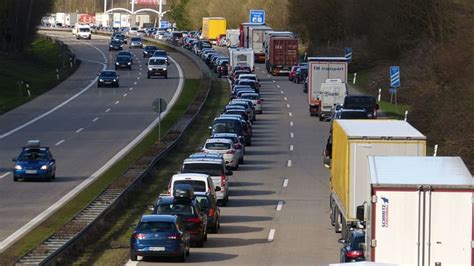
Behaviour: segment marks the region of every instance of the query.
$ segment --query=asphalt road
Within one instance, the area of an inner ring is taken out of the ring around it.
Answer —
[[[70,33],[50,32],[49,35],[53,35],[69,45],[82,63],[79,69],[67,80],[43,95],[20,107],[0,117],[0,242],[6,238],[57,201],[100,168],[136,137],[158,117],[151,108],[153,99],[163,98],[169,103],[177,89],[180,79],[178,69],[174,63],[169,66],[168,79],[157,78],[147,79],[145,60],[140,49],[131,50],[136,56],[132,70],[120,70],[120,88],[98,88],[94,80],[102,68],[113,69],[116,52],[108,52],[108,37],[93,36],[93,40],[76,41]],[[57,161],[56,181],[52,182],[13,182],[11,159],[17,155],[29,139],[39,139],[43,145],[49,146]],[[181,55],[174,53],[169,54],[183,67],[184,75],[190,78],[199,78],[200,74],[196,67]]]
[[[209,239],[203,248],[192,248],[186,263],[197,265],[324,265],[339,262],[339,252],[341,245],[337,243],[338,236],[330,224],[329,215],[329,171],[323,167],[323,159],[321,154],[325,145],[329,130],[329,122],[320,122],[316,117],[309,117],[306,94],[302,92],[302,85],[290,83],[287,76],[276,77],[268,76],[263,65],[259,64],[255,70],[261,80],[261,94],[264,99],[263,114],[258,115],[254,128],[254,134],[251,147],[246,147],[245,163],[230,177],[231,185],[230,201],[227,207],[221,207],[221,228],[218,234],[209,234]],[[148,258],[144,261],[139,261],[139,266],[157,263],[169,262],[173,260]],[[129,265],[136,264],[129,261]]]

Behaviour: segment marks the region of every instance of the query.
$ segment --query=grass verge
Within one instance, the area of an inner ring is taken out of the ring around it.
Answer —
[[[90,202],[94,199],[106,188],[126,171],[131,164],[149,151],[152,144],[157,141],[158,131],[157,127],[149,134],[123,158],[116,163],[93,183],[76,196],[74,199],[61,208],[53,215],[32,231],[26,235],[3,253],[0,259],[0,265],[11,265],[20,257],[43,241],[71,219],[75,215]],[[183,115],[190,103],[192,103],[200,87],[200,80],[186,80],[181,94],[177,101],[168,114],[161,122],[161,132],[163,137],[170,127]]]
[[[69,64],[69,57],[66,52],[66,47],[62,46],[48,38],[43,36],[38,36],[27,48],[22,54],[13,54],[0,57],[0,96],[0,114],[4,113],[32,99],[53,88],[71,75],[79,66],[78,62],[71,68]],[[56,73],[57,68],[61,79],[57,80]],[[27,95],[29,89],[31,96]],[[29,83],[29,88],[25,85]]]
[[[182,161],[191,153],[196,151],[199,146],[208,138],[208,127],[214,118],[225,105],[228,100],[228,94],[227,83],[221,80],[219,81],[213,81],[210,93],[206,102],[197,118],[183,137],[181,142],[164,158],[159,162],[152,175],[142,181],[142,185],[134,189],[122,208],[120,212],[111,214],[111,216],[108,220],[107,231],[101,233],[95,238],[88,242],[92,244],[84,248],[84,252],[69,257],[69,261],[63,261],[67,264],[84,265],[121,265],[128,260],[129,252],[129,238],[133,229],[132,225],[136,224],[142,214],[148,212],[147,207],[149,204],[153,204],[159,194],[165,190],[170,177],[180,169]]]
[[[383,113],[385,117],[393,118],[398,119],[403,119],[405,111],[409,110],[410,106],[402,104],[395,104],[385,101],[379,102],[380,109]],[[369,84],[369,70],[358,71],[356,78],[356,84],[352,84],[354,76],[354,73],[350,73],[348,77],[348,81],[349,85],[362,93],[366,94],[370,94],[367,88]]]

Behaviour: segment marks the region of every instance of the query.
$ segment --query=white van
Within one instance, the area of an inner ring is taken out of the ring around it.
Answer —
[[[344,99],[347,94],[347,87],[345,83],[340,79],[327,79],[324,83],[321,84],[321,90],[320,88],[319,98],[321,102],[321,111],[319,116],[319,120],[322,121],[327,118],[331,117],[332,113],[335,111],[337,106],[344,104]]]
[[[174,186],[178,184],[188,184],[193,185],[194,191],[201,192],[207,192],[211,193],[215,198],[216,196],[216,189],[213,182],[210,176],[206,174],[190,173],[186,173],[182,174],[177,174],[173,175],[168,186],[168,193],[170,194],[174,190]],[[220,191],[220,186],[217,190]]]
[[[88,25],[76,23],[72,31],[73,35],[77,38],[75,39],[91,39],[91,27]]]

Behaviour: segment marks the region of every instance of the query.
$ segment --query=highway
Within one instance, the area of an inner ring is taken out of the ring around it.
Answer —
[[[96,79],[101,69],[114,69],[115,52],[108,52],[108,37],[94,36],[92,40],[78,41],[74,39],[71,33],[52,32],[47,33],[65,42],[82,62],[80,68],[67,80],[48,92],[12,111],[0,116],[0,218],[0,244],[5,245],[5,239],[55,203],[89,177],[95,174],[117,154],[157,119],[157,115],[152,109],[152,100],[158,98],[164,98],[168,103],[183,86],[183,77],[200,78],[200,74],[195,66],[185,57],[176,53],[169,54],[173,59],[168,71],[168,79],[147,79],[146,68],[141,49],[131,50],[136,55],[132,70],[120,70],[120,88],[97,88]],[[29,139],[39,139],[43,145],[49,146],[57,161],[56,181],[50,182],[14,182],[11,170],[13,166],[11,159],[19,154],[21,148]],[[181,71],[177,68],[176,61],[184,67]]]
[[[192,248],[186,263],[197,265],[326,265],[339,262],[339,250],[341,245],[337,243],[339,236],[330,224],[329,215],[329,171],[323,167],[322,151],[325,145],[329,130],[329,122],[319,122],[317,118],[309,116],[306,97],[301,84],[290,83],[287,76],[274,77],[267,74],[263,64],[258,64],[256,70],[262,85],[260,91],[264,100],[263,114],[257,116],[251,147],[246,147],[245,163],[230,177],[231,183],[230,201],[227,207],[221,207],[221,228],[218,234],[209,234],[209,239],[203,248]],[[130,262],[126,265],[149,265],[159,262],[172,262],[166,259],[147,258],[147,261]]]

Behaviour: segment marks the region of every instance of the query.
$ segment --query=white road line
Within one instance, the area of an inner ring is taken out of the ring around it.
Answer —
[[[276,211],[281,211],[283,206],[283,201],[279,201],[276,207]]]
[[[83,128],[78,128],[80,129],[76,130],[76,133],[79,133],[85,129]]]
[[[111,111],[111,108],[109,108],[105,110],[106,113]]]
[[[62,140],[58,141],[55,145],[57,146],[65,142],[65,140]]]
[[[126,93],[122,96],[125,97],[129,94]]]
[[[273,80],[274,83],[276,83],[276,80]]]
[[[120,103],[120,101],[116,101],[114,104],[116,105]]]
[[[143,75],[141,74],[143,73],[139,72],[139,75]],[[141,69],[139,70],[141,71]]]
[[[292,132],[290,132],[290,138],[294,138],[294,133]]]
[[[283,187],[287,187],[288,185],[289,179],[287,178],[285,178],[283,182]]]
[[[287,97],[284,97],[284,100],[287,101]]]
[[[292,151],[294,150],[294,145],[290,145],[289,150]]]
[[[99,120],[99,117],[95,117],[92,121],[93,122],[97,122],[95,121]]]
[[[137,77],[137,80],[141,79],[139,78],[141,77]]]
[[[287,167],[291,167],[292,166],[292,162],[293,161],[289,160],[287,162]]]
[[[1,175],[0,174],[0,179],[2,179],[9,175],[10,173],[11,175],[11,172],[7,172],[5,173]]]
[[[267,72],[263,71],[261,72],[264,74]]]
[[[293,116],[291,112],[289,112],[289,115],[290,117]]]
[[[130,86],[129,91],[131,91],[135,88],[131,87]]]
[[[134,82],[134,85],[137,85],[137,82]]]
[[[268,75],[268,78],[272,77],[270,76],[272,75]]]
[[[277,88],[280,88],[280,85],[277,85]]]
[[[282,90],[279,92],[282,94],[284,94],[284,91]]]
[[[275,231],[277,230],[274,229],[270,229],[268,237],[267,241],[268,240],[270,242],[274,240]]]
[[[287,108],[290,108],[290,106],[291,105],[287,104]]]
[[[294,126],[294,122],[292,121],[290,121],[290,127],[293,127]]]

